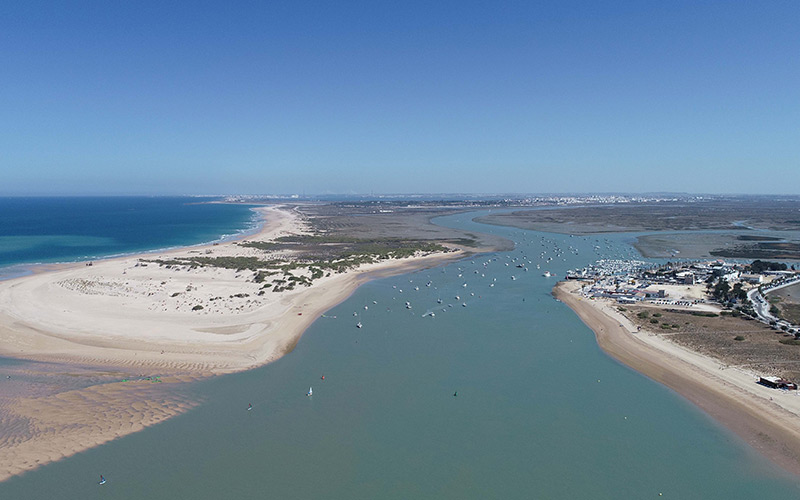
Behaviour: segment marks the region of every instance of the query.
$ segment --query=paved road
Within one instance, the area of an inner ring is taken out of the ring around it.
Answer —
[[[756,288],[749,291],[747,295],[759,320],[766,323],[774,322],[779,320],[769,312],[770,305],[760,293],[758,289]]]
[[[753,308],[760,320],[766,323],[774,321],[780,325],[784,324],[792,328],[793,325],[776,317],[769,312],[770,304],[757,288],[755,288],[747,293],[748,298],[753,306]],[[767,293],[782,288],[793,285],[800,282],[800,276],[787,281],[768,290]]]

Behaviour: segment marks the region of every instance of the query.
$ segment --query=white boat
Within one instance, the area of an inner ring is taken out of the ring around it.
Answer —
[[[362,328],[362,323],[360,322],[358,322],[356,326],[358,328]]]
[[[100,481],[97,483],[100,485],[102,485],[106,483],[106,479],[102,476],[104,475],[100,475]]]
[[[544,277],[551,277],[552,275],[549,271],[545,271],[543,274]]]
[[[307,396],[311,396],[313,395],[313,391],[311,386],[308,391]]]

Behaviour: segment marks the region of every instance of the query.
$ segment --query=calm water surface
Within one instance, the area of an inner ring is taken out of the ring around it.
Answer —
[[[451,265],[369,283],[311,327],[291,354],[264,368],[198,383],[192,388],[206,403],[165,423],[0,484],[0,498],[121,499],[322,498],[326,499],[495,498],[592,499],[665,498],[690,499],[786,499],[800,496],[799,482],[773,466],[676,394],[610,359],[597,347],[592,332],[549,294],[555,279],[541,276],[546,269],[563,276],[565,270],[596,260],[595,244],[605,253],[631,256],[624,236],[578,238],[474,224],[469,214],[439,218],[439,224],[506,235],[519,244],[513,252],[481,256]],[[546,265],[539,252],[551,257],[556,244],[565,254]],[[522,255],[533,262],[527,272],[515,267]],[[100,473],[109,480],[103,487],[96,484]],[[310,385],[314,396],[305,397]]]

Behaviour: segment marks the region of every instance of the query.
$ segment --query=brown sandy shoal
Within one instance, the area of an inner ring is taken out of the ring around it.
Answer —
[[[185,376],[146,380],[136,379],[99,384],[80,389],[68,390],[44,396],[19,398],[0,398],[0,425],[4,431],[0,434],[0,481],[50,462],[70,456],[82,450],[97,446],[127,434],[138,431],[186,411],[197,405],[198,401],[184,390],[185,383],[195,379]]]
[[[677,392],[735,433],[759,452],[792,473],[800,475],[800,404],[797,397],[756,385],[753,374],[726,369],[715,360],[689,351],[646,331],[633,333],[636,329],[628,320],[614,311],[611,304],[584,299],[577,292],[582,285],[578,282],[560,282],[554,289],[554,295],[572,309],[595,333],[599,346],[609,355],[628,366]]]

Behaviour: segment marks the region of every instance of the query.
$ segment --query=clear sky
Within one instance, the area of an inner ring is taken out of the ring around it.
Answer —
[[[800,194],[800,2],[795,0],[739,1],[561,1],[544,2],[396,1],[175,2],[163,1],[5,2],[0,7],[0,194],[127,194],[501,192],[507,193],[680,191],[684,192]]]

